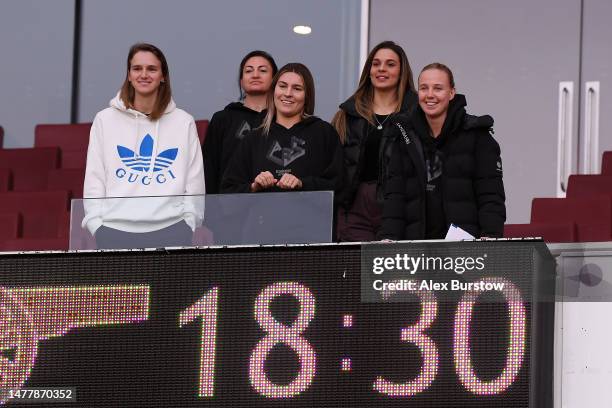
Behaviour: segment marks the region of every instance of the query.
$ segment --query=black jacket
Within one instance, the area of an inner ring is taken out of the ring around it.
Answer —
[[[205,173],[206,190],[207,194],[218,194],[220,190],[221,181],[223,173],[239,143],[245,136],[250,131],[260,125],[265,115],[265,112],[258,112],[251,109],[238,102],[234,102],[229,104],[221,111],[215,113],[210,121],[203,147],[203,154]]]
[[[347,125],[345,142],[343,146],[344,158],[344,186],[339,195],[338,203],[347,209],[351,206],[359,185],[365,151],[366,142],[371,126],[368,121],[361,116],[357,111],[355,107],[355,99],[352,97],[340,105],[340,109],[346,113]],[[384,124],[382,139],[380,144],[379,159],[380,170],[377,185],[377,196],[382,203],[382,194],[383,190],[381,186],[384,181],[381,176],[384,172],[383,152],[389,148],[390,135],[393,131],[391,124],[393,123],[395,117],[402,114],[406,115],[412,112],[417,103],[417,98],[415,93],[409,92],[404,97],[400,111],[387,119]]]
[[[303,191],[338,191],[341,186],[342,149],[337,132],[330,124],[312,115],[287,129],[277,123],[273,123],[267,136],[262,135],[262,129],[258,129],[248,134],[238,147],[227,168],[222,181],[222,193],[238,193],[249,192],[251,183],[260,172],[270,171],[277,180],[285,173],[289,172],[301,180]],[[268,191],[288,191],[274,187]]]
[[[452,101],[441,133],[438,148],[442,153],[442,173],[440,182],[444,213],[447,227],[453,223],[476,237],[502,237],[506,214],[502,167],[499,144],[491,136],[493,120],[490,116],[477,117],[465,114],[465,96],[457,94]],[[405,126],[397,120],[393,122],[394,132],[392,136],[394,147],[383,159],[388,162],[385,185],[382,224],[379,237],[383,239],[406,240],[425,238],[427,172],[424,155],[424,142],[429,135],[429,128],[422,110],[419,106],[410,118],[409,126]]]

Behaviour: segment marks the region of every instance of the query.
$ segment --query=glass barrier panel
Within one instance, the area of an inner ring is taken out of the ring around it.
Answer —
[[[134,197],[124,198],[82,199],[72,201],[70,236],[70,250],[152,248],[186,246],[329,243],[332,239],[333,211],[333,191],[312,192],[261,193],[253,194],[228,194],[197,196]]]

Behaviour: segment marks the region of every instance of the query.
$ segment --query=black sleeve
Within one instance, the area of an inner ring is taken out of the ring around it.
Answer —
[[[404,148],[405,141],[401,138],[396,138],[393,142],[390,158],[385,175],[383,198],[381,227],[378,234],[378,239],[384,239],[399,240],[404,239],[406,221],[405,217],[406,185],[403,162],[405,153]]]
[[[223,138],[225,133],[225,122],[222,111],[215,113],[210,121],[204,143],[202,147],[202,151],[204,163],[204,169],[206,190],[207,194],[218,194],[220,191],[220,186],[222,174],[220,174],[222,155]]]
[[[343,150],[336,130],[330,125],[324,127],[322,137],[325,137],[325,152],[327,165],[323,172],[319,175],[307,176],[302,178],[302,190],[307,191],[332,191],[337,192],[342,188],[343,170]]]
[[[247,193],[251,191],[250,186],[254,178],[252,174],[252,157],[254,136],[259,136],[251,132],[245,136],[243,140],[239,142],[238,146],[226,168],[222,178],[220,193]]]
[[[481,236],[494,237],[503,237],[503,226],[506,219],[505,196],[503,181],[503,172],[499,146],[487,130],[478,135],[475,148],[476,172],[474,183],[474,188],[478,211],[478,219],[481,232]]]

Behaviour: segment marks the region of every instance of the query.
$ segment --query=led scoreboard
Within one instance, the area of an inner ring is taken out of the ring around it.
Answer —
[[[552,303],[536,302],[537,276],[554,273],[554,263],[542,242],[482,242],[409,244],[419,254],[443,253],[487,254],[482,268],[460,274],[464,282],[479,277],[483,287],[467,286],[448,295],[432,289],[420,291],[407,302],[369,302],[362,299],[367,262],[359,245],[180,249],[174,250],[0,255],[0,405],[13,406],[20,389],[73,389],[75,402],[65,402],[65,406],[126,407],[351,407],[552,407]]]

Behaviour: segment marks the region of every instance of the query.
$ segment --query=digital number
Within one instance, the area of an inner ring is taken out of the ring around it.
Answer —
[[[454,331],[454,354],[455,368],[460,381],[467,390],[478,395],[491,395],[498,394],[506,390],[515,380],[521,368],[525,352],[526,330],[526,312],[519,289],[509,281],[499,278],[483,278],[482,283],[503,284],[501,291],[508,306],[510,318],[510,331],[508,353],[503,371],[498,377],[490,381],[482,381],[476,374],[473,367],[469,344],[470,328],[474,306],[484,291],[469,290],[462,297],[456,312]],[[438,368],[438,352],[435,344],[432,339],[425,335],[424,331],[431,327],[436,318],[437,312],[437,303],[435,295],[428,291],[414,292],[420,297],[421,312],[418,320],[414,325],[401,329],[400,339],[404,342],[408,342],[417,346],[421,352],[423,363],[421,371],[417,377],[405,383],[395,383],[378,376],[373,384],[374,391],[394,397],[410,397],[427,389],[434,382]]]
[[[179,324],[181,328],[201,316],[202,320],[200,354],[200,364],[199,397],[214,397],[215,358],[217,323],[218,293],[219,289],[215,287],[185,310],[180,313],[179,318]]]
[[[284,398],[296,396],[307,389],[312,384],[316,370],[316,353],[310,344],[300,335],[305,331],[315,315],[315,299],[309,289],[297,282],[279,282],[267,287],[260,293],[255,302],[254,312],[255,318],[266,334],[255,347],[251,355],[249,365],[249,379],[254,389],[259,393],[270,398]],[[264,370],[264,363],[268,354],[277,344],[286,344],[298,355],[300,363],[300,370],[296,378],[290,383],[286,385],[274,384],[268,379]],[[290,295],[295,297],[299,302],[300,309],[297,317],[291,325],[285,325],[277,321],[272,315],[270,309],[270,304],[273,299],[282,295]]]
[[[439,354],[435,344],[432,339],[422,333],[429,328],[435,320],[437,313],[437,302],[433,293],[428,291],[423,291],[415,294],[420,297],[421,312],[418,320],[414,325],[402,328],[400,337],[403,342],[408,342],[416,345],[421,352],[423,363],[421,371],[419,375],[411,381],[404,383],[395,383],[378,376],[374,383],[374,389],[379,392],[394,397],[407,397],[420,393],[429,387],[437,375]]]
[[[475,394],[482,395],[492,395],[505,391],[514,381],[520,370],[525,350],[526,326],[526,310],[521,300],[520,291],[511,282],[498,278],[485,278],[482,282],[504,282],[504,288],[501,292],[505,298],[508,306],[510,318],[510,331],[508,352],[504,369],[499,377],[491,381],[487,382],[480,380],[474,371],[469,345],[470,325],[474,306],[478,298],[483,293],[472,290],[465,292],[459,304],[455,322],[454,333],[455,367],[459,378],[465,388]]]
[[[260,394],[270,398],[285,398],[298,395],[311,385],[316,371],[316,354],[313,348],[301,335],[315,316],[315,299],[309,289],[297,282],[278,282],[263,289],[255,300],[254,309],[255,319],[266,334],[255,347],[251,355],[249,365],[249,379],[254,389]],[[200,370],[199,397],[214,397],[216,339],[219,291],[218,287],[214,287],[192,305],[179,314],[179,326],[182,327],[192,322],[198,318],[202,318],[200,354]],[[267,377],[263,367],[269,353],[277,344],[286,344],[298,355],[300,362],[300,370],[296,378],[287,385],[274,384]],[[297,318],[291,325],[280,324],[271,314],[270,304],[275,297],[289,294],[298,300],[300,308]]]

